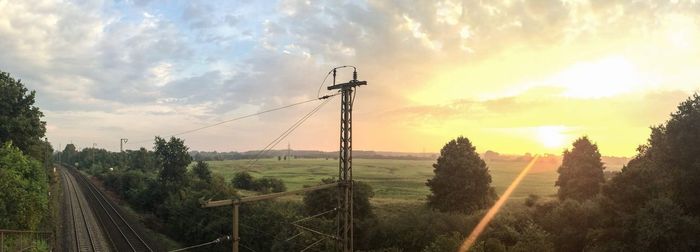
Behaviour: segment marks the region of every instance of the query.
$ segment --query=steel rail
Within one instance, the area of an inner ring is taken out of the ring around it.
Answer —
[[[141,247],[148,251],[154,251],[137,232],[133,228],[99,189],[98,189],[81,174],[76,174],[81,179],[83,184],[87,187],[91,194],[98,203],[102,209],[124,240],[128,246],[133,251],[144,251]],[[134,239],[135,238],[140,243],[133,243]],[[117,247],[117,244],[113,245]]]

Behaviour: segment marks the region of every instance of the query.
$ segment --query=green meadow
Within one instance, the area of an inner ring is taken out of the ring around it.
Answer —
[[[369,183],[373,187],[375,194],[373,201],[379,203],[410,202],[423,201],[429,192],[425,182],[433,176],[432,160],[363,159],[353,159],[353,179]],[[274,177],[284,180],[288,190],[300,189],[305,185],[314,185],[319,183],[322,178],[338,177],[338,161],[331,159],[303,159],[279,160],[275,159],[262,159],[251,166],[249,160],[208,161],[213,172],[223,175],[227,180],[231,179],[237,171],[248,171],[253,177]],[[514,192],[510,199],[521,199],[533,194],[544,196],[549,196],[557,193],[554,184],[557,177],[556,169],[559,164],[548,160],[540,160],[533,167]],[[499,195],[504,191],[527,164],[527,161],[503,161],[496,160],[487,162],[492,178],[492,183]]]

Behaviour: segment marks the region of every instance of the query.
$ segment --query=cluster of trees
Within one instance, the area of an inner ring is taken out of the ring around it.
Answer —
[[[78,163],[78,168],[94,175],[103,181],[104,185],[118,194],[134,209],[142,213],[148,227],[162,233],[186,245],[208,242],[225,235],[230,234],[231,224],[230,208],[225,207],[213,208],[201,208],[202,200],[240,198],[235,188],[258,191],[264,193],[285,191],[286,187],[280,179],[267,177],[254,178],[245,172],[237,173],[231,182],[226,182],[222,176],[212,173],[206,162],[198,161],[192,165],[192,159],[183,140],[174,137],[168,140],[156,137],[153,151],[142,149],[121,154],[98,149],[86,148],[81,151],[69,150],[75,147],[67,147],[63,154],[66,161]],[[335,189],[329,189],[305,195],[303,202],[285,201],[269,201],[245,204],[240,207],[240,217],[241,238],[244,245],[257,251],[273,250],[278,251],[301,250],[318,239],[315,235],[307,232],[290,241],[286,239],[299,233],[299,229],[290,223],[336,207]],[[366,226],[373,222],[364,220],[374,218],[369,200],[373,195],[371,187],[365,183],[356,182],[355,206],[356,220]],[[317,218],[310,219],[300,223],[331,234],[335,232],[335,215],[331,213]],[[224,251],[230,250],[230,243],[222,243],[205,250]],[[318,246],[329,248],[334,244],[329,241]],[[326,179],[322,183],[334,180]]]
[[[51,173],[47,172],[50,166],[50,154],[53,150],[50,144],[43,138],[46,130],[44,121],[40,121],[43,114],[38,107],[34,106],[36,93],[27,89],[19,80],[15,80],[7,73],[0,71],[0,228],[5,229],[34,230],[51,228],[51,223],[49,209],[48,190]]]
[[[241,172],[237,172],[232,179],[231,182],[234,186],[239,189],[257,191],[265,193],[270,192],[282,192],[286,191],[286,187],[284,183],[281,179],[270,177],[254,178],[247,172],[243,171]]]
[[[231,226],[230,221],[223,221],[230,218],[230,212],[222,209],[202,209],[199,202],[203,198],[228,198],[237,197],[235,190],[223,177],[211,173],[207,164],[199,161],[189,169],[192,159],[183,140],[176,138],[164,139],[156,136],[153,151],[143,148],[122,153],[109,152],[103,149],[87,148],[77,152],[72,145],[67,146],[61,154],[64,161],[78,164],[77,168],[92,174],[102,180],[105,186],[117,193],[135,210],[145,213],[144,218],[147,226],[185,244],[209,241],[218,238],[220,234],[230,232]]]
[[[647,144],[638,147],[638,154],[618,173],[613,174],[606,180],[603,163],[597,146],[584,136],[572,142],[572,150],[564,150],[562,163],[558,170],[559,176],[555,184],[558,188],[557,199],[544,199],[534,196],[529,197],[523,206],[511,206],[500,213],[481,236],[473,251],[693,251],[700,250],[700,197],[697,193],[700,183],[700,97],[697,93],[679,105],[677,110],[665,124],[653,127]],[[490,179],[486,166],[474,151],[468,140],[461,137],[448,143],[441,152],[441,156],[434,166],[435,177],[427,182],[432,193],[428,198],[428,207],[439,211],[456,214],[464,227],[473,227],[474,223],[467,220],[471,217],[479,217],[484,213],[478,209],[488,206],[493,195],[487,190]],[[444,251],[455,250],[464,239],[469,229],[446,228],[437,232],[430,243],[425,239],[423,248],[413,247],[427,251]]]

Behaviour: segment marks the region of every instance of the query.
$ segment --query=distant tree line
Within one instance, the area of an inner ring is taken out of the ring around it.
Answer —
[[[294,150],[291,156],[287,157],[287,150],[271,150],[260,155],[260,151],[232,152],[221,152],[213,151],[209,152],[205,151],[189,151],[194,160],[209,161],[237,160],[242,159],[267,158],[280,158],[285,157],[294,159],[299,158],[324,159],[337,159],[339,155],[337,151],[331,152],[304,150]],[[435,155],[430,154],[422,155],[387,155],[375,152],[376,151],[353,151],[353,158],[380,159],[418,160],[428,160],[435,159]]]

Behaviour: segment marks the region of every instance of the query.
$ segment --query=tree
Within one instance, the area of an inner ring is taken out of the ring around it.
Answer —
[[[327,188],[329,189],[318,190],[306,193],[303,199],[304,207],[309,215],[319,214],[327,211],[337,206],[337,198],[338,190],[335,188]],[[353,217],[356,219],[366,219],[374,216],[369,199],[373,197],[374,193],[372,187],[367,183],[360,181],[353,181]],[[332,178],[322,179],[322,184],[328,184],[337,182]],[[335,212],[323,216],[331,218],[336,216]]]
[[[436,239],[423,249],[423,252],[436,252],[453,251],[457,251],[462,243],[464,239],[462,235],[458,232],[454,232],[437,236]]]
[[[163,138],[157,137],[155,139],[155,151],[160,167],[159,176],[162,182],[170,183],[175,186],[182,186],[186,181],[187,166],[191,163],[192,158],[188,153],[188,147],[184,145],[184,141],[178,138],[172,137],[167,143]]]
[[[581,202],[571,199],[567,199],[561,202],[556,202],[554,208],[543,216],[540,221],[543,229],[552,235],[552,240],[556,251],[584,251],[591,244],[590,237],[590,231],[598,225],[603,217],[599,205],[594,202],[589,200]]]
[[[145,172],[150,172],[155,169],[154,158],[154,153],[142,147],[138,151],[134,151],[128,150],[127,153],[129,161],[129,169],[138,170]]]
[[[38,107],[34,106],[35,100],[35,90],[27,93],[28,89],[21,83],[21,80],[15,80],[7,73],[0,71],[0,123],[0,144],[11,141],[13,145],[19,149],[24,153],[38,160],[44,160],[40,147],[43,147],[42,140],[46,131],[45,122],[40,120],[43,114]]]
[[[253,181],[253,187],[256,191],[265,192],[263,193],[272,192],[282,192],[286,191],[286,187],[284,183],[281,179],[266,177],[264,177]]]
[[[197,161],[197,162],[193,168],[193,173],[200,179],[205,181],[210,182],[212,178],[212,174],[207,163],[203,161]]]
[[[42,217],[48,210],[47,184],[48,185],[46,173],[39,162],[23,154],[19,148],[12,146],[11,142],[6,142],[0,148],[0,227],[8,229],[34,230],[38,227]]]
[[[588,138],[584,136],[574,141],[572,151],[564,150],[562,164],[558,169],[559,176],[554,185],[559,187],[558,194],[559,199],[562,200],[570,198],[576,200],[581,201],[592,198],[599,193],[601,185],[605,182],[603,170],[605,169],[601,160],[601,156],[596,145],[591,143]]]
[[[71,165],[73,165],[73,161],[76,160],[78,153],[76,148],[74,144],[70,143],[72,144],[67,144],[61,154],[62,154],[61,161],[67,163]]]
[[[668,179],[667,190],[672,200],[693,215],[700,216],[700,198],[697,194],[697,190],[700,186],[700,143],[700,107],[700,95],[696,93],[679,105],[677,111],[672,114],[670,119],[663,125],[653,128],[648,145],[640,148],[639,158],[652,163],[656,171]]]
[[[437,163],[433,164],[434,170],[434,178],[428,180],[426,184],[430,189],[432,193],[428,196],[427,203],[431,208],[443,211],[470,213],[476,210],[484,208],[492,204],[495,197],[494,189],[490,186],[491,178],[487,165],[479,156],[475,148],[467,138],[461,136],[456,139],[449,142],[441,149],[441,155],[437,158]]]
[[[554,246],[550,239],[551,235],[544,230],[533,222],[529,222],[525,227],[521,233],[519,239],[515,245],[507,251],[520,252],[538,251],[545,252],[554,251]]]
[[[231,181],[234,187],[241,189],[248,190],[252,190],[253,188],[254,181],[253,177],[247,172],[243,171],[242,172],[238,172],[236,173]]]
[[[682,209],[668,198],[658,198],[647,202],[646,206],[639,210],[636,215],[635,231],[637,235],[635,245],[635,251],[697,251],[700,247],[700,242],[697,238],[700,233],[700,223],[699,218],[685,215]]]

